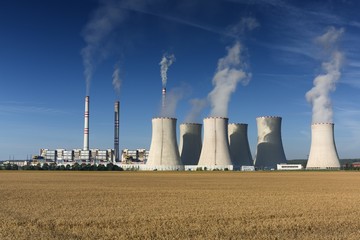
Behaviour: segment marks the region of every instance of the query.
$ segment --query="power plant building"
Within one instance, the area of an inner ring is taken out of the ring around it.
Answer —
[[[257,124],[258,134],[258,138],[255,162],[254,164],[257,169],[276,169],[278,164],[287,163],[283,147],[281,135],[281,117],[266,116],[256,118]]]
[[[242,165],[243,166],[251,166],[253,165],[253,161],[248,140],[247,130],[248,128],[248,124],[238,123],[232,123],[228,125],[228,130],[229,146],[231,157],[232,163],[236,169],[240,169]]]
[[[311,125],[311,143],[310,152],[307,164],[306,169],[312,170],[317,169],[340,169],[340,164],[334,138],[334,123],[316,123]]]
[[[162,117],[158,118],[152,118],[152,135],[151,144],[150,148],[149,155],[146,165],[150,168],[161,170],[183,170],[183,165],[180,156],[176,136],[176,118],[171,118]]]
[[[220,117],[210,117],[204,119],[204,139],[198,165],[205,168],[210,169],[214,169],[216,168],[221,169],[231,167],[232,169],[232,163],[229,149],[228,132],[228,118]]]
[[[201,137],[202,124],[196,123],[182,123],[184,124],[180,124],[180,134],[179,149],[181,160],[184,165],[197,165],[198,163],[201,152],[202,146],[202,135]]]

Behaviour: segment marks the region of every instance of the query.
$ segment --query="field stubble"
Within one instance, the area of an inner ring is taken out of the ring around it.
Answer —
[[[360,235],[359,207],[360,195],[360,173],[354,172],[260,172],[252,173],[230,172],[55,172],[1,171],[0,176],[0,239],[357,239]]]

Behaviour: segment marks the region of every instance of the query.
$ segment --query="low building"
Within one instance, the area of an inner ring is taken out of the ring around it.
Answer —
[[[300,164],[277,164],[277,170],[302,170],[304,169],[302,165]]]

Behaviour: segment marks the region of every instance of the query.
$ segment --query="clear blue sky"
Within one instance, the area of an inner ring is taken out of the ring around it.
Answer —
[[[86,94],[83,59],[81,52],[89,43],[85,39],[85,35],[98,36],[100,30],[96,27],[94,32],[86,32],[86,26],[104,16],[103,9],[105,5],[112,20],[110,29],[99,38],[91,38],[96,42],[92,56],[93,70],[90,89],[90,147],[104,149],[113,147],[113,106],[117,96],[112,85],[112,76],[115,64],[119,65],[122,82],[120,94],[121,107],[120,128],[120,148],[149,148],[151,137],[151,118],[159,115],[161,102],[161,82],[159,62],[165,52],[175,54],[176,60],[168,71],[168,91],[179,87],[185,93],[179,101],[176,110],[178,124],[183,122],[191,106],[189,101],[194,98],[205,98],[213,88],[212,81],[219,59],[227,55],[226,48],[232,46],[235,40],[240,41],[244,50],[243,59],[252,78],[246,87],[239,83],[229,102],[229,121],[248,123],[249,142],[253,155],[256,149],[257,128],[255,119],[259,116],[275,115],[283,118],[282,133],[284,149],[288,159],[307,158],[310,145],[311,105],[306,101],[305,95],[313,86],[313,80],[321,72],[322,54],[314,39],[323,34],[331,26],[344,31],[338,47],[345,57],[340,79],[330,96],[333,106],[336,144],[340,158],[360,158],[360,54],[360,19],[359,14],[360,4],[357,0],[292,1],[270,0],[183,0],[167,1],[163,0],[111,1],[70,0],[42,1],[13,0],[0,2],[0,161],[10,158],[23,159],[33,154],[38,154],[40,148],[81,148],[83,143],[84,98]],[[255,20],[258,24],[257,28],[236,35],[230,30],[245,18]],[[200,118],[210,115],[210,108],[206,106]]]

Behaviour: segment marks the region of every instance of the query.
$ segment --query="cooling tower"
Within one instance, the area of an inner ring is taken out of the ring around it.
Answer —
[[[120,111],[119,113],[120,108],[119,101],[117,101],[115,102],[114,113],[114,150],[115,162],[118,162],[119,160],[119,119]]]
[[[185,123],[180,125],[180,140],[179,149],[181,160],[184,165],[197,165],[199,160],[200,155],[202,146],[201,132],[202,124],[194,123]]]
[[[223,166],[232,165],[229,148],[228,135],[227,130],[228,122],[228,118],[216,117],[210,117],[204,119],[204,139],[199,161],[198,165],[203,166],[217,166],[215,165]]]
[[[311,127],[312,134],[310,152],[307,164],[306,169],[340,169],[340,164],[339,159],[336,148],[334,138],[334,123],[314,123]]]
[[[238,168],[244,165],[245,166],[251,166],[253,165],[253,161],[249,145],[247,132],[248,126],[248,124],[234,123],[228,125],[228,129],[229,147],[231,156],[232,164]]]
[[[84,123],[84,142],[83,149],[84,151],[88,151],[89,149],[89,96],[86,96],[85,99],[85,106]]]
[[[277,164],[286,163],[286,159],[285,154],[283,148],[281,134],[281,123],[282,117],[256,117],[258,132],[258,141],[257,146],[255,163],[255,167],[259,169],[276,169]]]
[[[149,155],[148,159],[146,164],[150,166],[171,166],[182,165],[179,153],[176,137],[176,118],[167,118],[163,117],[161,118],[152,118],[152,137]]]

